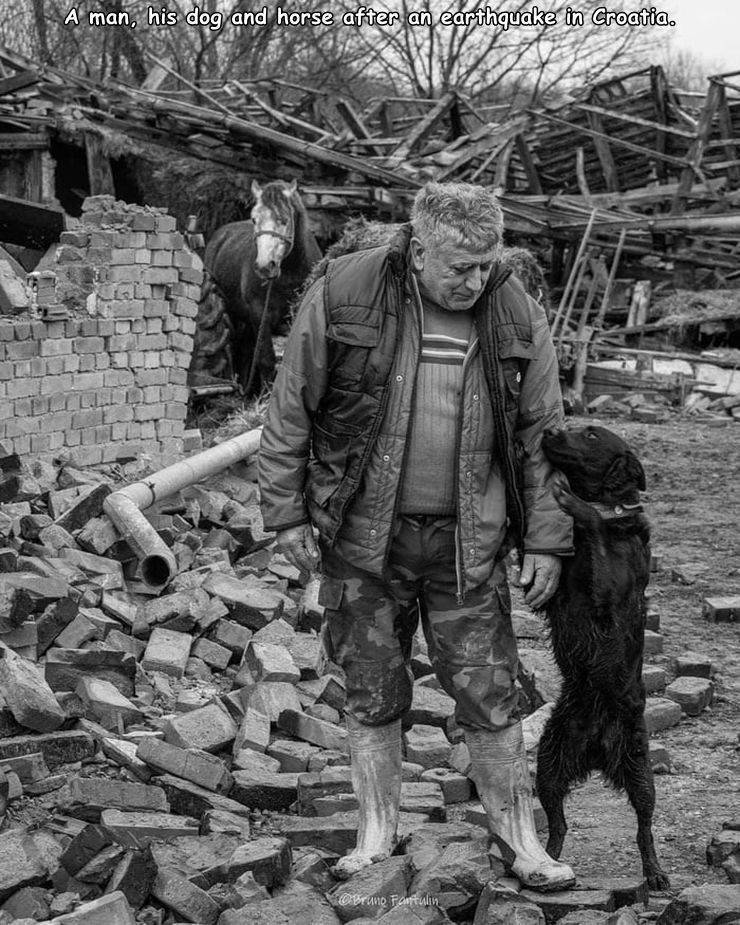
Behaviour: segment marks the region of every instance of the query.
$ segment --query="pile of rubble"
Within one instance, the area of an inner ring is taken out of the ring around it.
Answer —
[[[630,905],[647,901],[647,883],[640,877],[582,882],[577,889],[547,896],[521,890],[489,853],[485,819],[467,775],[469,761],[450,698],[440,690],[422,642],[413,653],[414,699],[405,728],[400,853],[340,884],[329,873],[333,861],[354,846],[358,824],[342,716],[345,694],[341,669],[322,658],[319,634],[321,611],[299,575],[275,550],[259,516],[254,463],[244,463],[161,502],[145,515],[174,553],[180,571],[162,595],[142,581],[137,559],[102,510],[114,480],[96,471],[37,462],[30,472],[0,447],[0,804],[5,816],[0,842],[0,924],[43,922],[95,925],[187,922],[224,925],[242,923],[337,922],[432,923],[584,922],[634,923],[639,919]],[[649,726],[655,732],[703,709],[713,696],[706,660],[693,656],[662,698],[650,698]],[[553,696],[542,676],[545,651],[522,645],[524,688],[530,708]],[[711,863],[737,867],[737,831],[728,830],[713,841]],[[736,901],[736,886],[680,899],[694,909]],[[531,756],[552,705],[548,702],[525,719],[525,736]],[[519,611],[516,615],[518,637],[532,645],[540,634],[536,617]],[[707,612],[708,619],[733,619],[739,602],[714,600]],[[660,651],[659,620],[653,613],[645,653]],[[667,679],[662,669],[646,667],[651,693],[663,690]],[[667,767],[670,758],[659,747],[652,758]]]

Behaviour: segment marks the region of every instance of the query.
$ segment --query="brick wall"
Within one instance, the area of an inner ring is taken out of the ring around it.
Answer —
[[[0,317],[0,441],[8,452],[51,458],[60,456],[79,466],[132,458],[141,453],[164,459],[181,454],[188,393],[186,378],[191,356],[202,273],[200,259],[186,248],[183,236],[177,232],[174,218],[160,210],[132,206],[103,196],[86,199],[80,225],[63,233],[58,247],[28,279],[31,292],[31,313]]]

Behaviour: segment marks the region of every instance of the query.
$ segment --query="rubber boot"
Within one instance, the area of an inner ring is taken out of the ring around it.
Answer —
[[[465,731],[472,765],[471,775],[487,815],[494,840],[498,847],[502,861],[523,884],[533,889],[545,892],[567,889],[575,883],[575,875],[570,867],[551,858],[540,843],[535,828],[531,785],[523,739],[521,722],[501,730]]]
[[[359,804],[357,846],[352,852],[337,862],[331,872],[339,879],[347,879],[361,869],[390,856],[396,845],[401,787],[401,719],[383,726],[365,726],[348,714],[346,720],[350,745],[352,786]]]

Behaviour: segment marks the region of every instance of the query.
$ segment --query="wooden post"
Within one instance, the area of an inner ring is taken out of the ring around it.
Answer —
[[[85,144],[90,195],[115,195],[115,191],[112,172],[109,159],[102,150],[102,142],[99,136],[90,132],[85,132]]]
[[[529,192],[534,195],[542,195],[543,192],[538,173],[530,150],[524,135],[520,133],[516,136],[515,141],[517,152],[520,159],[526,175],[529,187]]]
[[[597,331],[601,328],[611,295],[619,263],[622,253],[627,233],[626,229],[622,228],[620,235],[607,282],[600,306],[594,323],[594,327]]]
[[[722,88],[718,80],[710,79],[710,85],[705,104],[699,117],[695,139],[690,148],[686,159],[688,164],[682,171],[678,187],[671,209],[671,214],[676,214],[683,211],[695,177],[695,172],[700,166],[705,146],[710,135],[713,119],[720,101]]]
[[[724,146],[725,153],[729,161],[733,162],[727,168],[728,177],[733,186],[740,184],[740,169],[737,164],[738,154],[735,144],[731,141],[733,138],[733,128],[731,115],[728,104],[725,85],[720,85],[718,108],[718,118],[721,134],[727,140]]]
[[[551,326],[551,334],[554,336],[563,311],[564,310],[570,294],[570,290],[580,269],[580,267],[595,218],[597,209],[593,209],[590,216],[570,272],[569,277],[564,290],[556,313]]]

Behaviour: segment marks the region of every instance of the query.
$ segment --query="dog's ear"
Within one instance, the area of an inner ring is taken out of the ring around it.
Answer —
[[[605,474],[602,484],[604,489],[611,493],[617,494],[635,486],[641,491],[646,491],[646,478],[642,464],[632,452],[628,451],[615,459]]]

